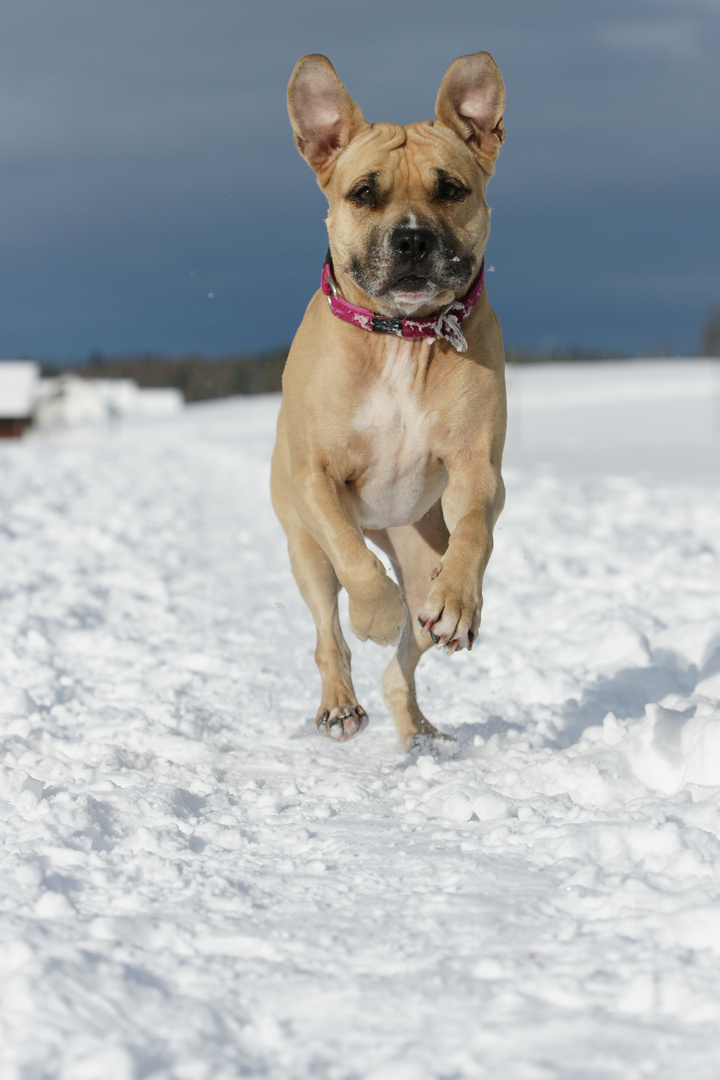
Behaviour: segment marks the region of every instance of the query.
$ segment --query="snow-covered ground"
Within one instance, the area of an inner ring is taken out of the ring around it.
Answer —
[[[720,373],[709,361],[518,368],[510,372],[511,429],[507,457],[508,500],[488,574],[483,628],[473,654],[428,654],[420,670],[419,691],[428,716],[458,737],[451,752],[402,754],[379,692],[386,652],[354,643],[356,686],[372,721],[366,733],[346,746],[319,738],[311,725],[318,699],[312,622],[296,591],[266,490],[277,398],[234,400],[189,408],[175,417],[35,437],[0,447],[0,977],[0,1074],[4,1080],[227,1080],[240,1077],[345,1080],[678,1080],[718,1080],[720,1051]]]

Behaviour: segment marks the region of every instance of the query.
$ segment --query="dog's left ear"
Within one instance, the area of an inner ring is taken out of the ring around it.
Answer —
[[[436,104],[436,116],[438,121],[453,129],[472,149],[485,172],[492,176],[500,147],[506,138],[502,120],[505,102],[505,89],[500,71],[492,56],[485,51],[456,58],[446,73],[440,88]]]

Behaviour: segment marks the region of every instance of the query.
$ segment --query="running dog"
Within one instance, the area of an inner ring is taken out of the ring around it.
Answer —
[[[492,532],[505,500],[501,466],[506,424],[504,354],[500,326],[487,297],[483,260],[491,221],[485,193],[503,140],[504,83],[496,63],[487,52],[456,58],[439,87],[435,121],[406,125],[367,122],[324,55],[307,55],[297,63],[288,87],[288,108],[297,148],[314,171],[328,202],[329,249],[318,290],[310,302],[288,356],[272,471],[272,503],[286,533],[293,574],[317,625],[316,661],[323,681],[317,729],[336,741],[347,741],[367,727],[368,716],[357,700],[351,676],[351,659],[338,616],[338,590],[348,591],[350,627],[359,639],[398,647],[383,676],[383,695],[403,744],[409,748],[420,736],[441,736],[417,705],[414,674],[419,658],[432,643],[449,652],[472,648],[480,624],[483,576],[493,547]],[[399,585],[366,544],[366,538],[388,555]]]

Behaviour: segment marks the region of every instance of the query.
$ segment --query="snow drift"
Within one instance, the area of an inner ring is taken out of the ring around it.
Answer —
[[[0,718],[1,768],[0,1060],[7,1080],[223,1080],[237,1077],[438,1080],[500,1076],[523,1080],[717,1077],[720,1013],[720,515],[715,368],[708,362],[557,367],[511,372],[508,498],[489,571],[481,639],[471,655],[428,654],[419,670],[418,691],[428,716],[458,738],[453,748],[402,754],[383,706],[378,681],[388,654],[354,643],[356,686],[372,720],[367,733],[345,747],[318,738],[312,724],[318,693],[312,624],[290,575],[282,535],[269,507],[267,488],[276,399],[233,400],[113,427],[40,435],[0,447]]]

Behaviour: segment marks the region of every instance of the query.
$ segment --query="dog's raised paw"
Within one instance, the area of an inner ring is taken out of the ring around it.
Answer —
[[[368,592],[363,598],[349,596],[349,620],[352,631],[362,642],[369,638],[377,644],[383,646],[397,644],[407,619],[407,609],[404,598],[397,584],[383,572],[378,579],[376,590]]]
[[[472,650],[480,619],[482,601],[481,592],[466,588],[456,591],[451,588],[442,589],[436,580],[423,607],[417,616],[421,636],[428,634],[437,649],[447,649],[448,656],[461,649]]]
[[[320,734],[324,734],[336,741],[347,741],[365,729],[370,721],[367,714],[361,706],[348,704],[339,706],[330,711],[326,709],[316,719],[316,728]]]

